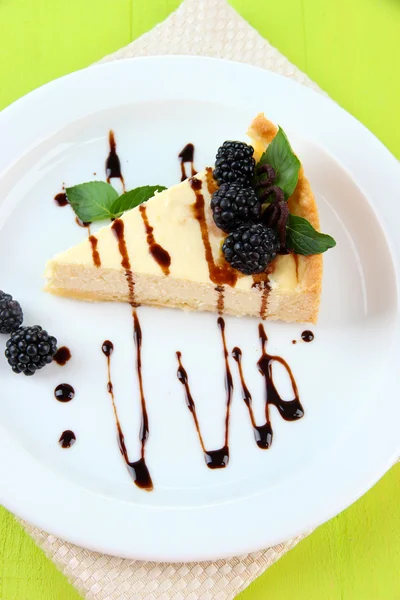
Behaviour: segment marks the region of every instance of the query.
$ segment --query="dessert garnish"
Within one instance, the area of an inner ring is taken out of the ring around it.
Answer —
[[[10,295],[0,290],[0,334],[9,334],[16,330],[23,323],[23,313],[20,304]]]
[[[100,181],[94,181],[83,183],[66,189],[67,198],[74,211],[80,220],[85,223],[90,223],[107,219],[113,220],[121,217],[124,212],[138,206],[166,188],[158,185],[154,186],[142,186],[131,190],[120,195],[118,193],[111,184]]]
[[[239,226],[247,222],[255,222],[260,220],[261,214],[261,203],[254,189],[250,187],[244,187],[239,183],[226,183],[221,185],[217,191],[213,194],[211,201],[211,207],[215,224],[222,230],[227,233],[235,230]]]
[[[255,161],[253,156],[254,150],[252,147],[245,143],[237,141],[225,141],[217,152],[214,171],[213,172],[214,177],[218,184],[238,182],[243,185],[249,185],[254,177]]]
[[[49,335],[47,331],[43,330],[41,326],[26,327],[22,326],[13,332],[6,344],[5,355],[14,373],[23,373],[28,376],[32,375],[38,370],[51,363],[57,350],[57,341],[55,337]]]
[[[320,254],[337,244],[331,236],[319,232],[304,218],[291,214],[287,202],[297,186],[301,164],[291,147],[283,130],[279,128],[277,133],[256,165],[253,157],[254,147],[240,142],[227,141],[218,149],[214,177],[221,186],[212,196],[211,207],[216,225],[223,231],[229,234],[221,247],[226,260],[235,268],[246,275],[263,272],[275,257],[278,251],[283,254],[290,252],[303,255]]]
[[[278,238],[276,233],[272,228],[266,227],[261,223],[245,223],[229,234],[226,238],[222,246],[222,251],[226,260],[232,266],[246,275],[264,272],[267,266],[275,257],[279,248]]]

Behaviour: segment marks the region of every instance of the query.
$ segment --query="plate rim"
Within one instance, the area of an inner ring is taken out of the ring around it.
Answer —
[[[189,510],[151,507],[147,508],[105,497],[83,489],[55,474],[26,452],[0,424],[0,450],[3,457],[13,456],[12,464],[7,460],[0,460],[0,473],[3,483],[0,498],[2,504],[26,520],[51,533],[88,549],[133,559],[178,562],[212,560],[255,551],[300,534],[324,522],[348,506],[369,489],[388,470],[400,453],[400,441],[394,436],[397,432],[393,420],[385,425],[394,435],[387,435],[378,452],[357,447],[348,465],[358,469],[354,472],[350,469],[344,474],[352,491],[335,504],[335,509],[315,507],[316,514],[295,527],[291,525],[277,537],[257,530],[257,523],[251,523],[252,541],[248,543],[242,536],[248,524],[239,522],[241,535],[227,536],[210,551],[206,531],[229,527],[234,514],[227,519],[225,511],[243,505],[246,499],[232,500],[220,506],[195,507]],[[86,76],[101,77],[101,73],[140,69],[165,68],[165,62],[170,63],[171,71],[190,68],[194,61],[197,69],[225,75],[241,70],[244,77],[281,82],[277,86],[288,87],[299,97],[312,98],[322,106],[328,115],[333,109],[352,131],[355,138],[365,140],[370,159],[378,162],[381,173],[388,175],[378,189],[367,172],[364,156],[359,165],[354,156],[354,141],[346,137],[347,146],[336,140],[328,145],[321,144],[348,172],[370,202],[376,217],[386,234],[397,277],[397,292],[399,292],[399,270],[400,240],[396,239],[391,221],[391,207],[383,204],[378,213],[374,207],[383,187],[388,195],[400,194],[399,165],[396,159],[368,129],[328,97],[287,78],[247,64],[207,57],[175,56],[161,56],[124,59],[96,65],[67,75],[48,83],[19,99],[0,113],[0,131],[40,100],[41,96],[52,92],[57,87],[68,87]],[[184,535],[175,548],[170,551],[152,544],[132,547],[128,538],[132,533],[130,528],[119,532],[125,538],[112,541],[114,530],[107,524],[108,540],[104,540],[102,534],[94,535],[93,525],[76,518],[85,504],[85,516],[95,522],[100,518],[104,519],[104,511],[115,511],[115,505],[129,517],[137,511],[146,519],[167,512],[170,520],[177,515],[181,530],[189,529],[194,512],[200,513],[196,516],[204,529],[202,546],[193,548],[192,540]],[[12,153],[7,157],[4,150],[0,150],[0,178],[12,165]],[[58,484],[44,504],[40,490],[50,478]],[[66,493],[71,501],[70,510],[58,509],[52,513],[49,507],[58,505]],[[264,492],[251,497],[254,502],[254,513],[262,514]],[[23,464],[29,472],[22,478],[15,477],[15,466]],[[366,416],[360,420],[367,429],[368,424]],[[400,342],[394,342],[396,351],[398,357]],[[364,483],[355,485],[360,476]],[[98,507],[94,499],[102,500]],[[43,140],[35,139],[34,146]],[[17,161],[22,156],[17,150]],[[399,331],[399,318],[395,327]],[[182,545],[186,538],[186,550]],[[49,132],[43,139],[52,136]],[[26,503],[27,491],[30,495]],[[262,529],[260,521],[258,529]]]

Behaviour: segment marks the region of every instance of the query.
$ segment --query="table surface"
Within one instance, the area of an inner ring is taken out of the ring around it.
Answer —
[[[400,131],[399,110],[400,88],[400,0],[394,0],[231,0],[231,4],[257,29],[346,109],[371,129],[394,154],[400,158]],[[369,492],[354,505],[320,528],[277,563],[240,595],[240,600],[260,600],[267,597],[279,600],[400,600],[400,465],[397,465]],[[178,0],[23,0],[0,0],[0,109],[31,90],[56,77],[86,66],[125,45],[163,19],[180,4]],[[79,600],[79,595],[5,509],[0,509],[0,600]]]

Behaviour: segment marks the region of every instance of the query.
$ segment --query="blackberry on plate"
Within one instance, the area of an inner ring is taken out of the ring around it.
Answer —
[[[43,330],[39,325],[29,327],[19,327],[11,336],[6,345],[5,355],[12,369],[16,373],[23,373],[28,376],[34,374],[36,370],[43,368],[45,365],[51,363],[57,350],[57,341],[55,337],[49,335],[47,331]]]
[[[218,184],[237,182],[246,185],[250,185],[255,173],[255,160],[253,156],[254,151],[253,147],[242,142],[234,141],[225,141],[223,145],[219,147],[216,157],[215,166],[213,174]]]
[[[217,227],[226,232],[231,232],[239,226],[246,222],[259,220],[261,216],[261,204],[253,188],[247,187],[241,187],[243,185],[236,183],[222,185],[213,195],[211,201],[211,208],[213,213],[213,217]]]
[[[223,244],[222,250],[226,260],[233,267],[247,275],[263,272],[267,266],[275,257],[279,248],[279,244],[276,232],[260,223],[243,225],[228,235]]]
[[[20,305],[17,301],[13,299],[11,295],[0,290],[0,333],[4,334],[8,334],[17,329],[22,324],[23,318],[23,313]]]

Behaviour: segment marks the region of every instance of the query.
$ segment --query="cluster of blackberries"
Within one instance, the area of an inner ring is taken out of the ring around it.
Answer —
[[[28,376],[34,374],[36,370],[40,369],[47,364],[51,363],[57,350],[57,341],[55,337],[51,336],[39,326],[26,327],[22,326],[23,318],[23,313],[20,304],[9,295],[0,290],[0,333],[5,334],[12,334],[6,344],[5,355],[12,370],[16,373],[23,373]]]
[[[253,186],[253,182],[255,174],[255,163],[253,147],[244,143],[235,141],[227,141],[218,149],[213,175],[220,187],[212,196],[211,205],[214,220],[218,228],[228,233],[222,247],[225,258],[232,266],[247,275],[263,272],[267,266],[275,257],[279,248],[278,238],[274,229],[265,226],[261,221],[261,203]]]

